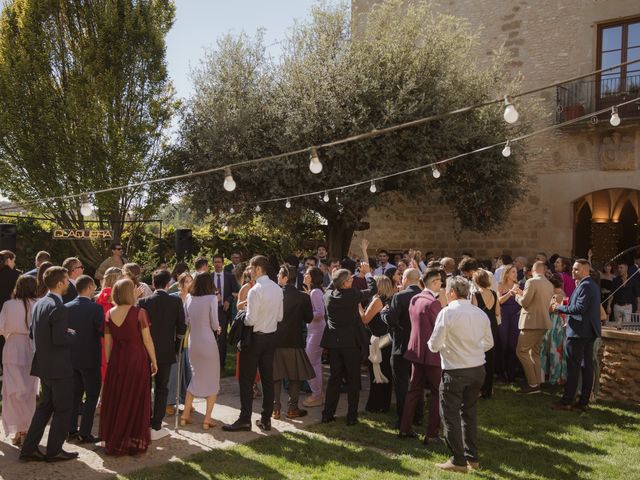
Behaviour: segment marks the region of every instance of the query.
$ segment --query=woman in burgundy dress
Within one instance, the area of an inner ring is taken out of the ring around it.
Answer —
[[[111,455],[133,455],[145,452],[150,442],[151,393],[150,386],[150,377],[157,372],[157,363],[153,344],[149,329],[149,321],[145,311],[135,306],[136,300],[136,292],[133,282],[128,279],[121,279],[116,282],[112,290],[112,300],[115,305],[108,313],[105,322],[105,353],[107,361],[107,369],[103,389],[102,406],[100,420],[100,437],[105,442],[106,454]]]

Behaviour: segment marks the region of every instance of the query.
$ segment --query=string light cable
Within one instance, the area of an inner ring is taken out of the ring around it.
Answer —
[[[242,205],[250,205],[277,202],[310,196],[320,195],[325,193],[348,189],[381,181],[390,178],[411,173],[430,168],[433,169],[450,162],[479,153],[500,147],[504,147],[508,143],[510,145],[544,133],[565,127],[603,114],[611,111],[612,107],[608,107],[601,110],[591,113],[557,124],[548,126],[538,130],[512,138],[506,141],[497,143],[466,152],[444,159],[381,176],[366,179],[349,184],[320,190],[312,192],[251,202],[242,203]],[[618,108],[640,101],[636,98],[615,105]]]
[[[319,161],[317,150],[324,149],[377,137],[402,130],[418,126],[455,115],[504,102],[505,106],[505,120],[511,123],[507,117],[514,119],[513,111],[506,112],[513,104],[513,99],[520,98],[595,75],[604,72],[639,62],[640,59],[634,59],[612,66],[543,86],[489,101],[479,103],[388,127],[374,130],[317,145],[263,157],[245,160],[194,172],[153,179],[79,193],[48,197],[13,204],[10,206],[0,207],[0,211],[52,202],[58,200],[69,200],[161,183],[202,176],[221,171],[227,173],[233,168],[254,164],[277,160],[310,152],[311,163],[314,164],[313,173],[319,173],[322,169],[322,164],[318,167],[316,161]],[[589,114],[553,127],[563,126],[593,117],[613,109],[612,114],[612,125],[619,120],[617,109],[621,106],[639,101],[637,98],[600,111]],[[231,175],[225,175],[227,181],[228,191],[233,191],[236,187]],[[505,145],[504,141],[496,145]],[[428,166],[435,166],[441,162],[437,163]],[[515,116],[517,121],[517,110]]]

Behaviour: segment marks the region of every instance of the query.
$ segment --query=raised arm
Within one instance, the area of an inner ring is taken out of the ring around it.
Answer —
[[[379,297],[375,297],[372,302],[368,305],[366,310],[361,316],[362,321],[366,326],[375,316],[375,315],[381,311],[383,307],[383,303]]]
[[[362,262],[367,263],[367,265],[369,261],[368,252],[369,242],[367,239],[363,238],[361,241],[362,258]]]

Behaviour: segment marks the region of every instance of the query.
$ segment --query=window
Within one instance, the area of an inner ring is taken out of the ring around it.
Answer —
[[[640,59],[640,17],[630,20],[601,25],[598,32],[598,69],[602,69],[633,60]],[[640,88],[640,62],[601,73],[598,85],[598,98],[604,98],[627,92],[637,92]]]

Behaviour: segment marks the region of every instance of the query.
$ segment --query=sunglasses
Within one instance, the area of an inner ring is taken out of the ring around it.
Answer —
[[[121,247],[118,247],[114,248],[114,250],[117,250],[120,251],[124,249]]]

